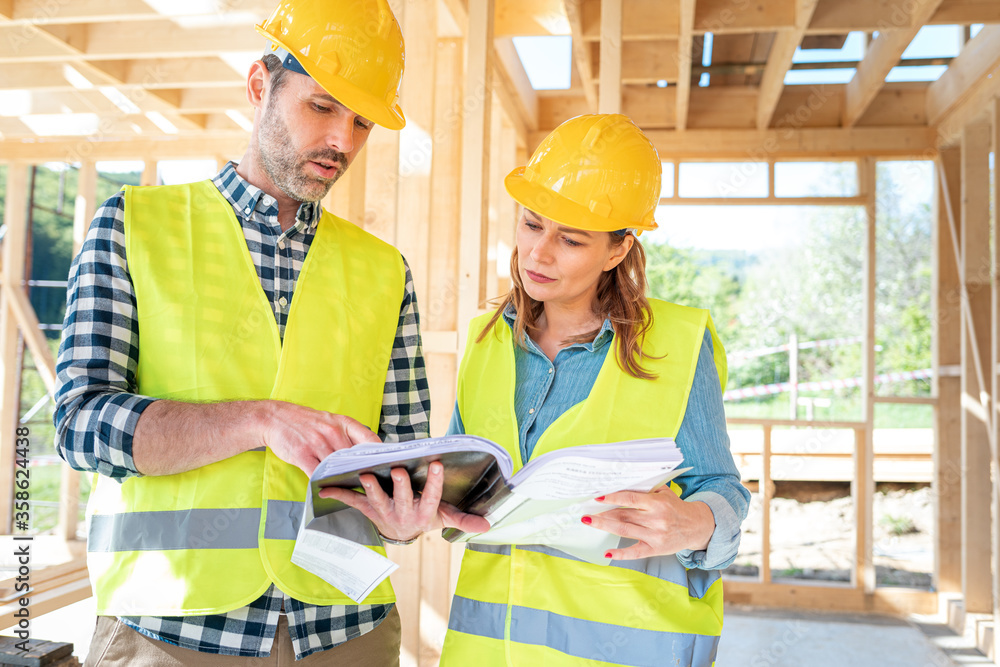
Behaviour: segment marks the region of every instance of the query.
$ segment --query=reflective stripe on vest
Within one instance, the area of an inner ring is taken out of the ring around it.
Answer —
[[[714,662],[717,651],[717,643],[714,637],[670,632],[654,632],[617,625],[583,620],[525,607],[512,606],[510,622],[510,641],[516,643],[547,647],[574,658],[607,664],[658,667],[662,665],[707,666]],[[503,642],[507,615],[507,605],[472,600],[456,595],[452,603],[449,630]]]
[[[675,556],[615,562],[610,567],[591,564],[549,547],[467,545],[441,662],[442,667],[476,662],[479,666],[531,664],[574,665],[582,658],[610,665],[651,665],[674,664],[708,667],[713,662],[722,625],[722,583],[718,572],[685,569]],[[652,300],[654,324],[644,344],[646,367],[658,376],[654,381],[636,379],[619,370],[614,347],[610,349],[588,398],[567,411],[548,428],[537,443],[532,456],[576,445],[675,435],[679,431],[706,327],[711,334],[721,386],[726,382],[725,354],[707,312]],[[459,377],[458,406],[467,432],[502,443],[520,468],[518,431],[513,404],[515,369],[510,327],[501,319],[482,341],[474,344],[489,315],[473,320]]]
[[[136,393],[191,402],[275,399],[350,416],[376,430],[404,290],[405,269],[399,252],[349,223],[324,212],[298,278],[282,341],[233,208],[210,181],[187,185],[125,189],[125,235],[130,274],[135,288],[140,339]],[[88,504],[90,528],[88,561],[98,603],[97,614],[162,616],[221,613],[249,604],[274,583],[287,595],[311,604],[355,604],[332,585],[289,562],[308,484],[306,475],[265,448],[258,448],[176,476],[132,477],[122,483],[100,476]],[[345,510],[342,520],[352,537],[384,554],[370,522]],[[389,603],[395,598],[387,579],[364,602]]]

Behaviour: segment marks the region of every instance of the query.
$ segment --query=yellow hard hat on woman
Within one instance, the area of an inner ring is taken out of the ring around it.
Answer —
[[[282,54],[283,65],[295,71],[303,70],[331,95],[355,113],[384,127],[397,130],[405,126],[405,119],[398,102],[398,90],[404,66],[404,43],[400,28],[386,0],[288,0],[280,3],[268,19],[256,27],[257,31],[272,41],[272,51],[282,50],[292,56],[290,61]]]
[[[526,166],[515,169],[505,179],[505,187],[510,196],[525,207],[560,224],[584,230],[610,232],[626,229],[641,231],[655,229],[654,213],[659,201],[662,167],[658,154],[650,141],[628,117],[620,114],[580,115],[562,123],[546,137],[535,151]]]

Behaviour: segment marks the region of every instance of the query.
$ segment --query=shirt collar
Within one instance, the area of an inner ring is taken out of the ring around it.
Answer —
[[[610,342],[614,335],[614,329],[610,319],[606,318],[593,341],[582,344],[576,344],[592,352],[600,349]],[[516,310],[513,304],[508,304],[502,313],[502,317],[507,324],[513,329],[516,316]]]
[[[229,161],[212,180],[219,191],[232,205],[237,216],[241,218],[247,218],[260,206],[262,216],[277,216],[277,203],[273,198],[238,174],[235,162]],[[318,202],[304,202],[299,206],[296,217],[296,227],[300,224],[305,228],[314,229],[322,215],[322,205]]]

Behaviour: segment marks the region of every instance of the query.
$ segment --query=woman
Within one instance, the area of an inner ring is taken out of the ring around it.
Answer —
[[[659,199],[661,164],[655,149],[638,127],[623,115],[587,115],[568,120],[546,137],[526,166],[516,169],[504,179],[507,191],[522,207],[511,264],[512,289],[497,311],[473,320],[459,376],[457,405],[450,430],[487,437],[507,447],[518,466],[545,452],[576,445],[672,435],[692,469],[676,479],[680,496],[666,486],[650,493],[618,492],[602,498],[609,511],[582,518],[584,523],[627,539],[607,553],[611,566],[592,565],[549,547],[468,545],[463,560],[441,665],[657,665],[706,666],[713,664],[722,624],[722,588],[718,571],[734,560],[749,498],[729,453],[721,393],[726,377],[725,355],[708,312],[645,298],[645,256],[635,234],[657,227],[652,218]]]

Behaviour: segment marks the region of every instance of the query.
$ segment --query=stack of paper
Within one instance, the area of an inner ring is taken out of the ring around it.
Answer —
[[[538,456],[512,476],[513,462],[504,448],[486,439],[464,435],[387,444],[366,444],[332,453],[314,470],[292,561],[330,582],[359,603],[398,566],[359,543],[370,543],[374,529],[361,514],[339,502],[318,497],[318,489],[328,486],[360,489],[359,475],[373,473],[387,493],[392,494],[391,468],[406,468],[416,492],[424,488],[429,462],[442,461],[446,473],[442,498],[463,511],[487,517],[492,527],[487,533],[471,534],[448,528],[442,534],[448,541],[490,544],[531,544],[552,547],[589,562],[606,564],[605,551],[619,546],[620,537],[583,524],[579,518],[611,509],[607,503],[597,503],[594,498],[622,490],[648,492],[679,475],[682,456],[670,438],[654,439],[572,447]]]

